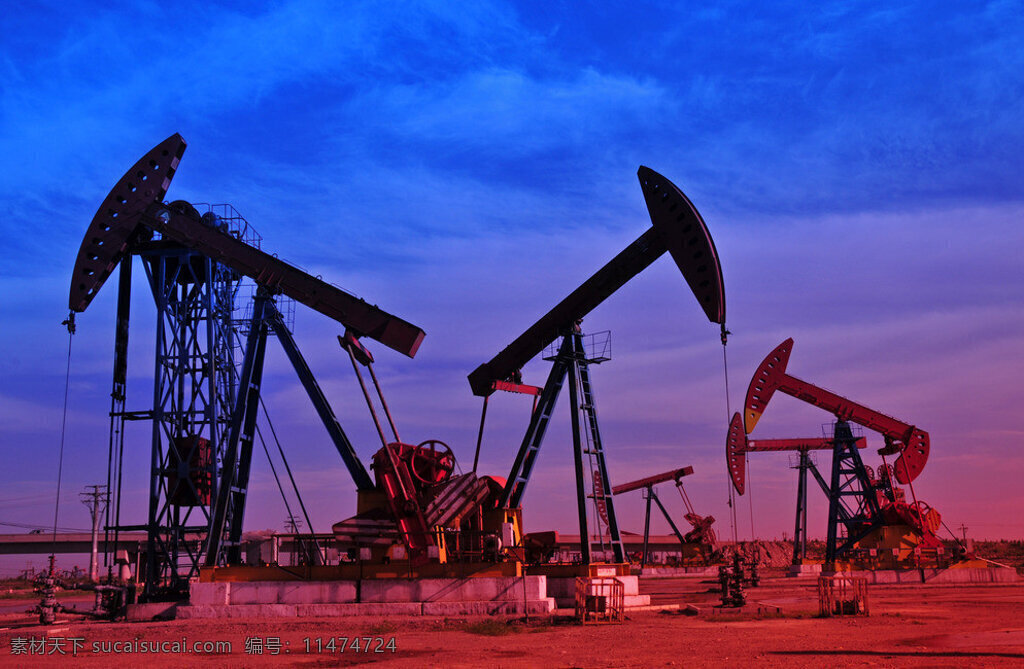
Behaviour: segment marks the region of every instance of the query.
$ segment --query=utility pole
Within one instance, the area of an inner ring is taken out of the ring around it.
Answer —
[[[292,549],[290,559],[290,565],[295,566],[302,563],[299,545],[299,528],[303,522],[293,514],[289,514],[285,522],[287,527],[293,535]]]
[[[86,486],[86,492],[80,493],[81,502],[89,509],[92,519],[91,549],[89,567],[89,578],[91,582],[98,582],[98,542],[99,526],[102,512],[109,500],[109,494],[105,485]]]

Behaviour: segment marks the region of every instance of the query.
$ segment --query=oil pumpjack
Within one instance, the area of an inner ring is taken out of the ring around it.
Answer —
[[[489,361],[481,365],[468,376],[473,393],[484,398],[480,432],[482,436],[488,397],[497,390],[539,395],[509,475],[500,496],[499,506],[510,511],[519,509],[561,389],[568,378],[577,506],[581,541],[580,552],[583,565],[594,563],[587,517],[588,497],[606,516],[611,560],[622,564],[626,557],[616,518],[602,440],[599,429],[590,366],[607,360],[606,356],[589,352],[580,325],[583,318],[612,294],[667,251],[683,275],[708,319],[720,325],[724,342],[725,299],[720,262],[711,235],[696,208],[672,182],[651,169],[641,166],[638,175],[653,226],[548,312]],[[543,358],[553,363],[543,389],[521,384],[521,367],[560,339]],[[584,472],[584,455],[590,459],[592,476]]]
[[[680,543],[682,563],[708,564],[712,560],[716,550],[717,541],[716,534],[712,527],[716,519],[712,516],[702,516],[696,513],[684,488],[682,478],[693,474],[693,466],[687,466],[616,486],[612,490],[614,496],[637,490],[643,491],[646,502],[643,551],[641,557],[641,567],[646,566],[649,557],[648,552],[650,534],[651,502],[655,503]],[[655,485],[673,480],[686,509],[684,518],[693,528],[683,536],[658,496]]]
[[[366,351],[357,341],[364,336],[412,358],[425,336],[420,328],[268,254],[253,244],[249,225],[228,205],[211,206],[204,213],[187,201],[163,202],[187,145],[176,133],[145,154],[112,188],[89,225],[75,262],[69,296],[71,330],[75,313],[84,312],[112,272],[120,266],[109,448],[108,480],[114,493],[106,521],[106,553],[117,553],[119,533],[135,529],[148,533],[146,557],[142,565],[143,599],[181,598],[201,568],[241,563],[241,539],[267,338],[272,333],[280,341],[352,478],[361,499],[371,498],[395,513],[411,562],[425,562],[432,539],[420,519],[437,495],[424,495],[450,480],[455,461],[449,450],[430,440],[419,446],[387,442],[374,459],[377,481],[371,479],[295,343],[275,302],[283,294],[343,324],[348,348]],[[125,410],[132,259],[141,258],[157,309],[156,366],[153,407],[139,411]],[[152,433],[148,516],[145,524],[123,524],[121,497],[126,424],[131,421],[151,421]],[[236,319],[238,285],[244,275],[257,286],[249,319]],[[242,332],[247,332],[241,367],[237,365],[236,350]]]
[[[788,338],[766,357],[755,372],[747,391],[741,430],[738,416],[733,417],[727,440],[727,464],[734,486],[742,494],[745,476],[743,463],[746,451],[757,450],[744,436],[754,429],[775,392],[782,392],[832,413],[837,418],[830,443],[832,454],[831,478],[827,486],[819,480],[829,499],[828,526],[825,557],[826,569],[834,570],[837,560],[866,556],[869,562],[896,565],[919,564],[921,560],[942,561],[944,550],[936,534],[942,522],[939,513],[916,498],[912,483],[922,471],[929,454],[929,437],[927,432],[785,373],[794,342]],[[877,474],[864,464],[859,452],[861,440],[854,436],[850,426],[851,422],[880,433],[886,444],[878,453],[884,458]],[[913,501],[908,502],[900,484],[909,487]],[[892,466],[886,462],[885,457],[898,456]],[[845,529],[845,537],[839,537],[840,525]]]

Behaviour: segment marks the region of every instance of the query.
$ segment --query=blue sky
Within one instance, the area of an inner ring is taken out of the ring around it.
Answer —
[[[14,3],[0,18],[0,219],[9,257],[0,270],[5,298],[0,304],[0,448],[5,456],[0,522],[51,523],[67,343],[63,329],[68,279],[84,230],[110,187],[140,155],[177,131],[190,143],[169,198],[232,203],[262,233],[268,249],[423,327],[428,337],[415,361],[377,347],[380,372],[406,439],[442,438],[470,466],[479,410],[464,377],[650,225],[634,172],[644,163],[673,180],[703,213],[722,257],[729,314],[731,408],[736,409],[756,364],[785,337],[796,338],[790,371],[930,431],[933,456],[915,488],[951,522],[981,536],[1021,535],[1020,361],[1024,355],[1021,263],[1024,19],[1018,3],[717,3],[597,3],[585,9],[571,3],[347,3],[309,2],[260,3]],[[616,358],[595,372],[612,480],[623,481],[691,463],[697,470],[690,488],[696,507],[725,521],[725,390],[716,328],[706,322],[671,263],[662,259],[593,313],[585,327],[613,331]],[[109,286],[80,319],[73,347],[62,526],[87,526],[76,492],[104,478],[114,296]],[[321,529],[352,513],[351,483],[282,355],[274,352],[266,398]],[[299,310],[296,337],[365,461],[376,448],[372,427],[328,319]],[[526,498],[526,528],[574,530],[567,426],[554,425]],[[758,534],[790,532],[796,481],[781,458],[752,461],[751,483]],[[493,402],[481,470],[505,476],[525,426],[525,401],[505,395]],[[769,409],[755,437],[817,435],[827,414],[780,397]],[[150,385],[152,306],[135,302],[131,392],[143,404]],[[264,463],[257,462],[248,526],[280,528],[284,513]],[[620,504],[620,525],[640,531],[640,498]],[[812,503],[812,533],[824,533],[820,500]],[[533,363],[527,380],[543,382],[544,365]],[[141,464],[132,484],[144,490],[148,474]]]

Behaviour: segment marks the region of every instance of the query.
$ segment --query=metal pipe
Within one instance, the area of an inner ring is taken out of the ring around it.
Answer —
[[[358,365],[353,352],[350,347],[344,347],[348,354],[366,402],[372,417],[382,445],[387,446],[387,441],[383,431],[369,394],[362,376],[359,370]]]
[[[484,396],[481,418],[472,471],[476,475],[479,456],[481,448],[485,421],[488,405],[489,395]],[[536,405],[536,396],[534,396],[534,408]]]
[[[396,427],[391,414],[387,403],[385,399],[380,385],[373,369],[372,362],[366,365],[369,371],[382,405],[384,411],[395,438],[395,442],[401,443],[401,440],[397,432]]]

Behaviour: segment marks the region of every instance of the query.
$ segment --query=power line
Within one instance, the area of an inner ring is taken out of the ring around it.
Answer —
[[[51,525],[42,525],[16,522],[0,521],[0,526],[14,527],[23,529],[36,530],[42,530],[51,529]],[[62,532],[88,532],[91,530],[80,528],[58,527],[57,529]]]

